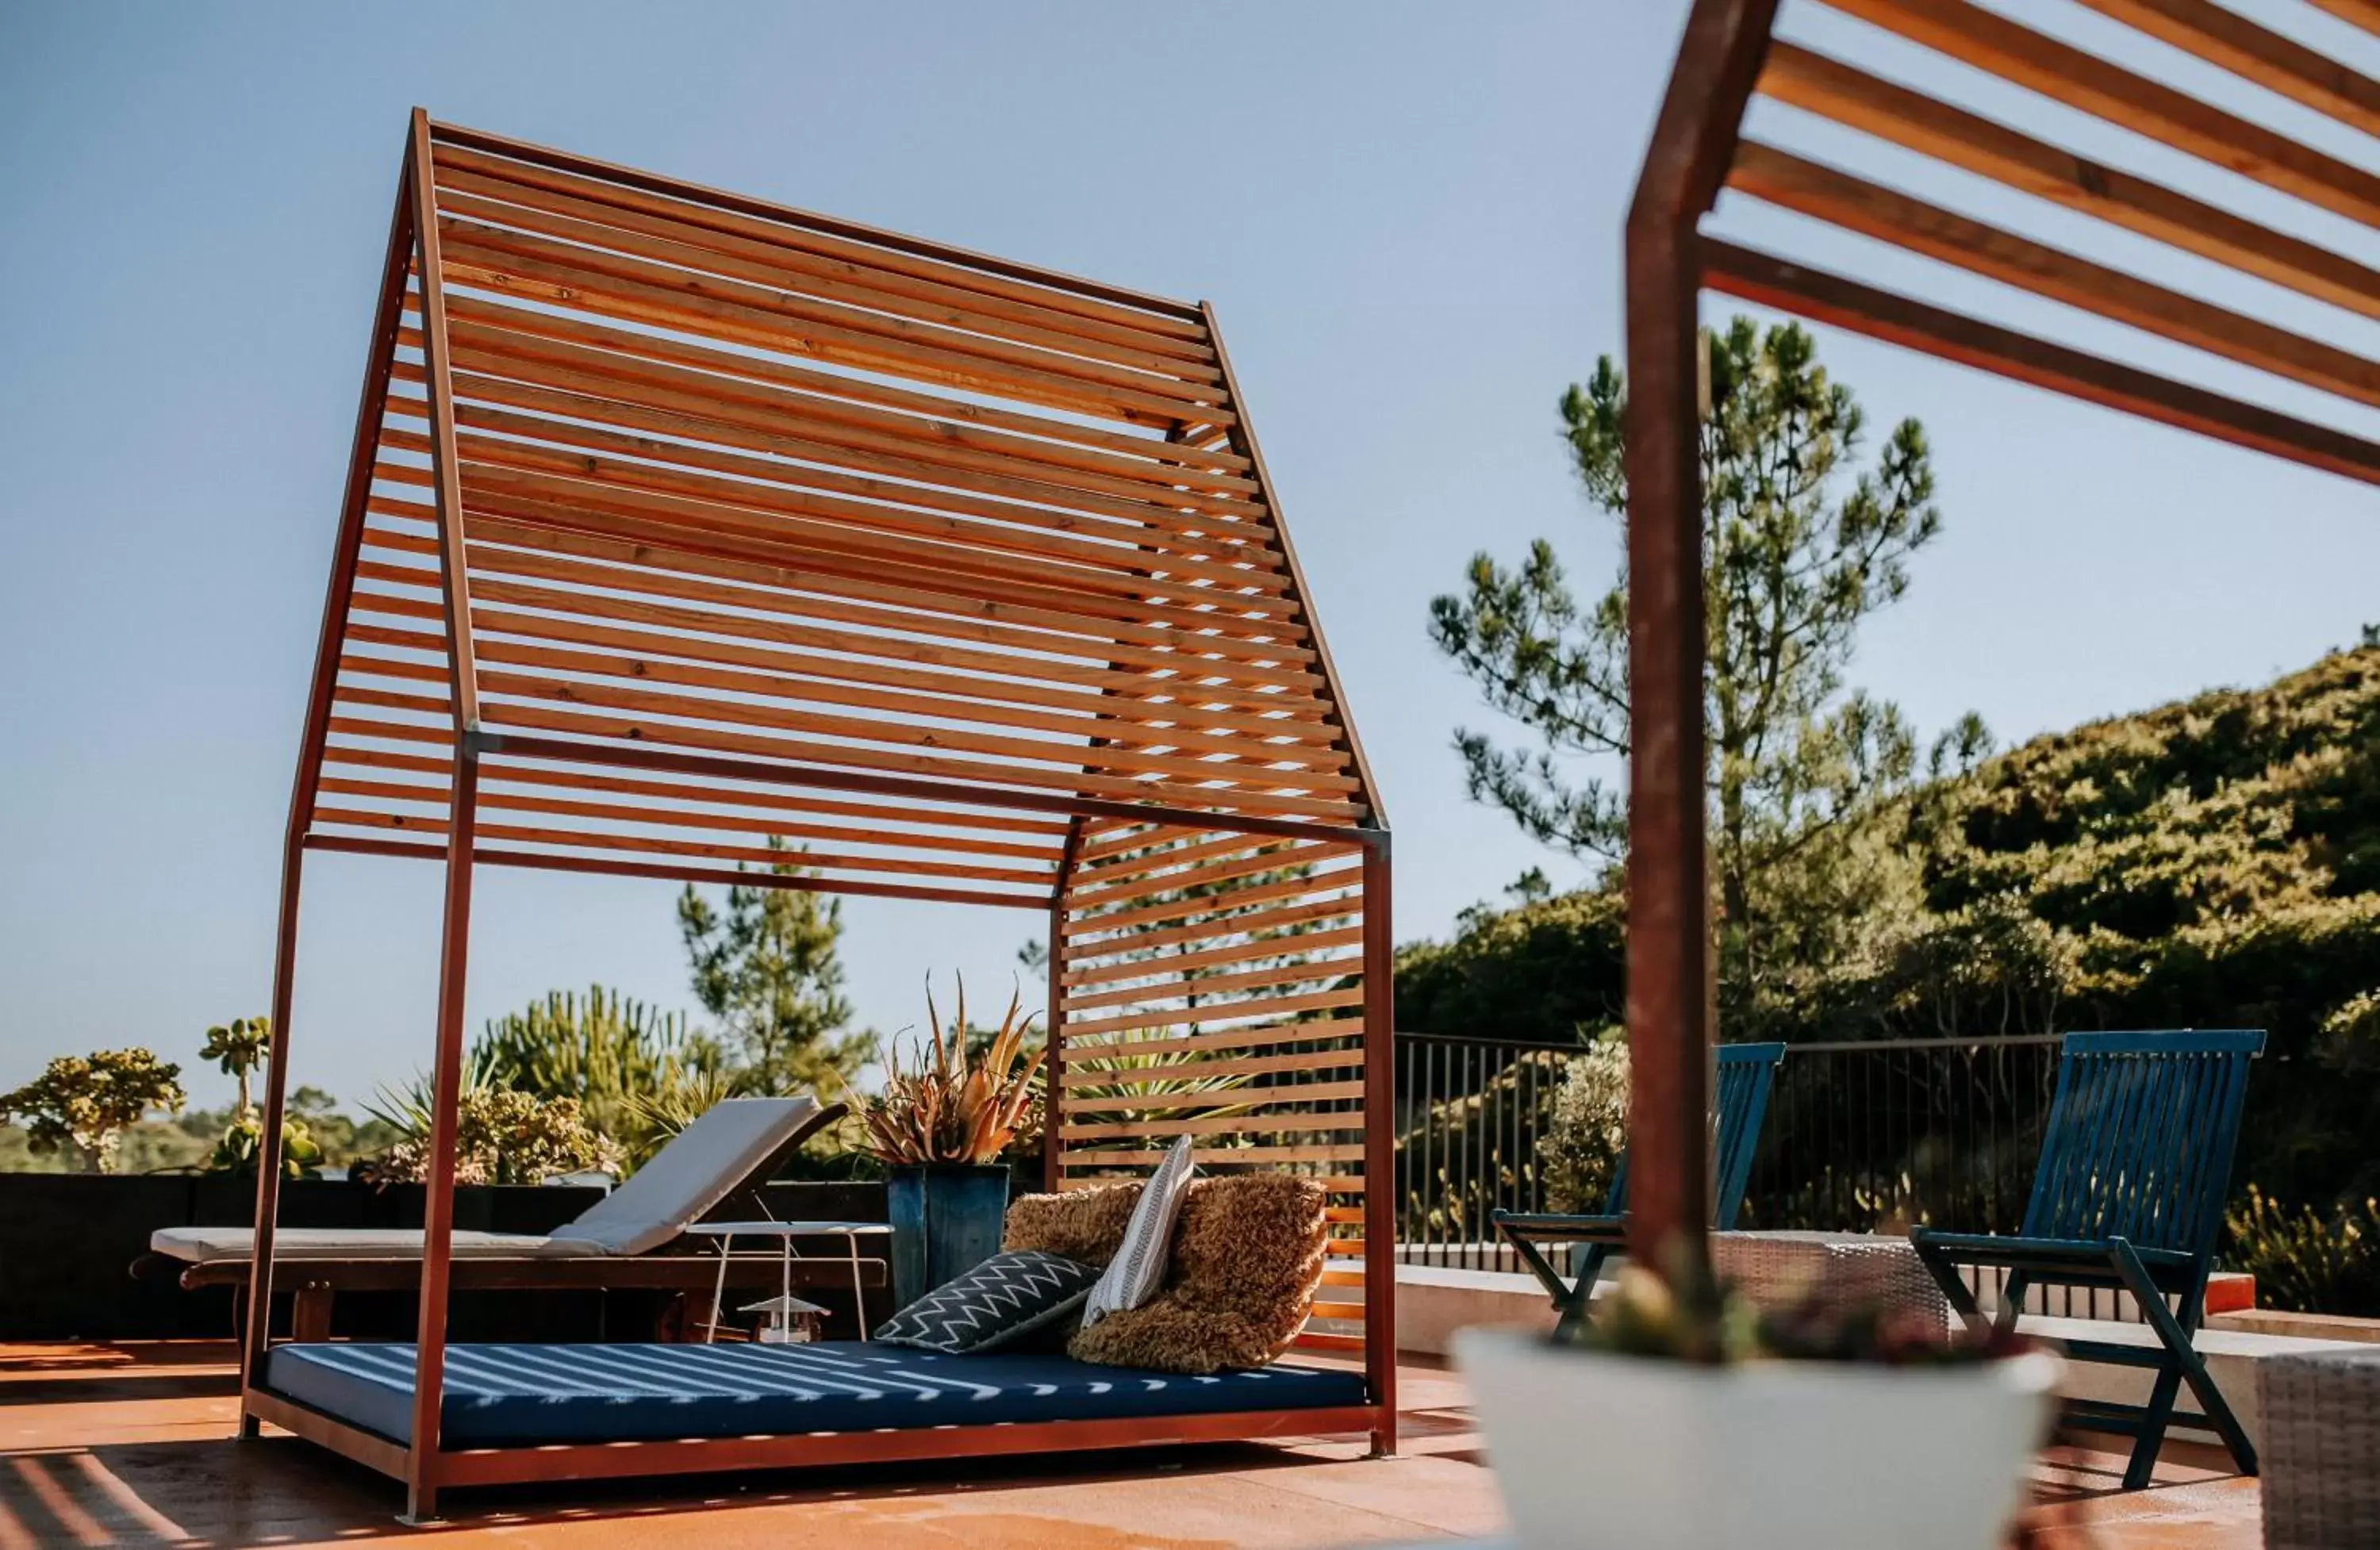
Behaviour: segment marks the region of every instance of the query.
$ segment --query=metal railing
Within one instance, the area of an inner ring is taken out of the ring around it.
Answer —
[[[1791,1047],[1775,1083],[1740,1226],[1865,1231],[1898,1223],[1924,1223],[1959,1230],[2012,1232],[2021,1220],[2057,1067],[2057,1035],[1804,1044]],[[1557,1095],[1577,1047],[1463,1035],[1401,1034],[1396,1036],[1400,1256],[1408,1263],[1484,1269],[1519,1267],[1488,1223],[1491,1210],[1578,1209],[1583,1203],[1550,1199],[1546,1163]]]
[[[1959,1231],[2014,1233],[2022,1221],[2058,1062],[2058,1035],[1791,1045],[1777,1078],[1740,1226],[1867,1231],[1882,1227],[1928,1225]]]

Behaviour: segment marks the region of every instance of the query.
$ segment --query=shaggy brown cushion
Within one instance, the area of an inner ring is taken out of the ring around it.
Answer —
[[[1284,1352],[1303,1326],[1324,1267],[1327,1226],[1324,1190],[1311,1179],[1279,1173],[1251,1173],[1196,1180],[1188,1188],[1172,1241],[1172,1271],[1164,1291],[1139,1308],[1122,1311],[1073,1336],[1067,1353],[1084,1362],[1197,1374],[1266,1365]]]
[[[1024,1195],[1012,1203],[1004,1218],[1002,1251],[1014,1253],[1038,1251],[1103,1268],[1118,1253],[1125,1229],[1144,1186],[1137,1181],[1067,1193]]]

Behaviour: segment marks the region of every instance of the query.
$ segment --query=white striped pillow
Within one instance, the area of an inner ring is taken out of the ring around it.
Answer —
[[[1195,1170],[1190,1135],[1181,1137],[1146,1184],[1124,1231],[1122,1244],[1091,1290],[1083,1307],[1083,1327],[1090,1327],[1112,1314],[1136,1308],[1154,1298],[1162,1288],[1170,1259],[1170,1239],[1185,1191]]]

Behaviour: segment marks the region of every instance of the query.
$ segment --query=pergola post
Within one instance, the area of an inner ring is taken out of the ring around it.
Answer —
[[[1393,1456],[1397,1440],[1397,1346],[1394,1325],[1396,1238],[1393,959],[1390,831],[1380,828],[1365,829],[1361,889],[1364,1004],[1364,1091],[1375,1119],[1365,1129],[1364,1194],[1366,1331],[1365,1350],[1368,1380],[1381,1419],[1371,1434],[1372,1452],[1378,1457]]]
[[[478,754],[470,738],[457,740],[445,877],[430,1152],[426,1161],[424,1237],[419,1314],[413,1417],[407,1461],[408,1518],[420,1522],[435,1517],[454,1211],[457,1111],[463,1051],[463,1024],[477,802]]]
[[[1691,1281],[1706,1278],[1709,1196],[1706,990],[1709,965],[1704,681],[1706,649],[1703,577],[1697,220],[1713,205],[1767,43],[1777,0],[1697,0],[1629,215],[1626,242],[1627,469],[1630,676],[1629,831],[1626,1022],[1632,1056],[1630,1257]]]

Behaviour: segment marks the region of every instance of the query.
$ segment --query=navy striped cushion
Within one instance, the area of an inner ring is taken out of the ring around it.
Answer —
[[[441,1429],[448,1447],[492,1447],[582,1441],[629,1441],[1200,1414],[1362,1405],[1366,1395],[1360,1371],[1282,1366],[1193,1377],[1083,1363],[1057,1355],[1001,1353],[953,1355],[862,1342],[822,1342],[809,1345],[466,1344],[448,1347]],[[409,1438],[415,1347],[409,1343],[285,1344],[268,1353],[264,1386],[302,1404],[402,1442]]]

